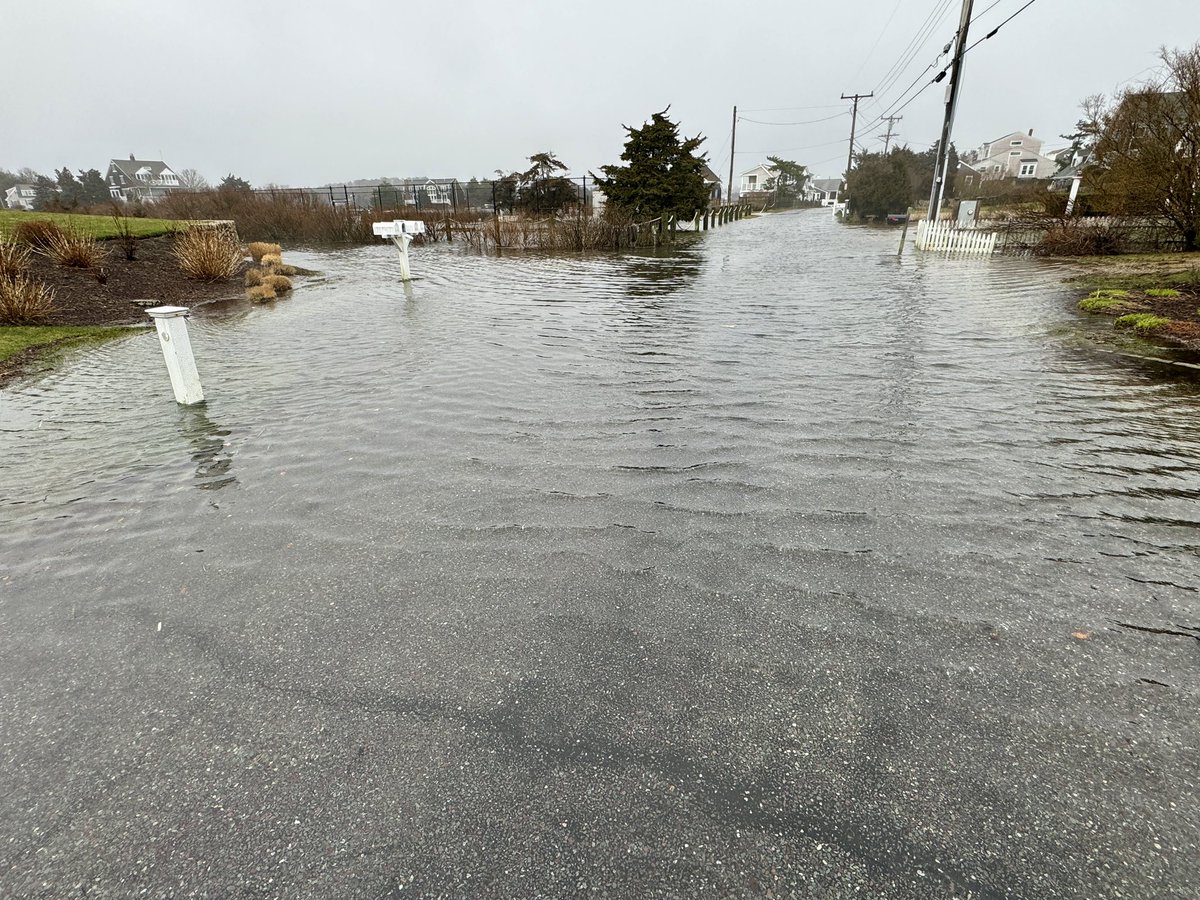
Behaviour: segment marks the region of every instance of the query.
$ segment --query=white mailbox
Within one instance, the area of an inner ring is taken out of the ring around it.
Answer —
[[[400,255],[401,277],[403,281],[411,281],[408,254],[408,247],[415,235],[423,235],[425,231],[425,222],[420,220],[395,220],[390,222],[379,222],[373,223],[373,233],[382,238],[391,239],[398,249]]]

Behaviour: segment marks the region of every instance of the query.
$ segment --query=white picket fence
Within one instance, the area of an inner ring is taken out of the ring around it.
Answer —
[[[915,245],[917,249],[951,254],[974,255],[991,255],[994,251],[997,239],[997,233],[971,228],[958,227],[952,222],[933,222],[922,220],[917,223]]]

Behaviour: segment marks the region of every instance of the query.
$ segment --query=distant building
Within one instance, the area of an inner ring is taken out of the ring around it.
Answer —
[[[36,193],[36,187],[31,184],[17,184],[6,190],[5,195],[5,208],[14,209],[33,210]]]
[[[1013,132],[981,145],[970,166],[984,180],[1007,178],[1035,179],[1048,178],[1061,167],[1055,159],[1042,154],[1043,140],[1033,137],[1033,128],[1027,132]]]
[[[123,202],[138,200],[152,202],[161,199],[182,186],[176,173],[162,160],[138,160],[131,153],[128,160],[111,159],[105,179],[112,197]]]
[[[742,173],[740,177],[740,189],[739,194],[743,199],[749,194],[755,194],[765,192],[767,181],[776,175],[774,171],[763,163]]]
[[[710,207],[719,207],[722,202],[722,183],[720,178],[706,163],[702,168],[701,172],[708,190],[708,203]]]
[[[810,181],[804,193],[805,199],[811,202],[819,203],[823,206],[834,206],[838,201],[843,180],[839,178],[823,178]]]

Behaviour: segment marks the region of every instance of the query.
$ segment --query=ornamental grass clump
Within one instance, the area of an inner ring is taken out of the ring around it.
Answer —
[[[15,228],[14,235],[17,241],[27,244],[37,251],[44,251],[49,248],[51,241],[62,234],[62,229],[54,222],[46,220],[21,221]]]
[[[264,268],[272,271],[283,265],[280,252],[265,253],[259,260],[260,263]]]
[[[282,250],[279,244],[264,242],[251,242],[248,246],[247,250],[252,259],[256,262],[261,262],[264,255],[271,254],[280,255]]]
[[[288,277],[278,274],[272,274],[264,276],[263,285],[270,287],[276,294],[288,292],[292,290],[292,282]]]
[[[244,259],[241,247],[236,237],[226,230],[208,227],[193,227],[176,237],[173,253],[182,269],[189,277],[208,282],[224,281],[236,274],[242,265]]]
[[[49,313],[53,302],[53,293],[47,286],[22,273],[12,278],[0,278],[0,324],[11,325],[22,325],[35,324],[45,319]]]
[[[31,259],[31,252],[28,246],[14,239],[0,236],[0,280],[7,280],[15,278],[27,270]]]
[[[1165,298],[1180,298],[1181,292],[1175,289],[1159,288],[1146,290],[1145,294],[1150,297]]]
[[[276,293],[269,285],[261,284],[249,288],[246,292],[247,299],[257,302],[266,302],[278,298]]]
[[[64,229],[59,229],[49,236],[47,246],[40,251],[61,265],[70,267],[91,268],[107,257],[107,252],[92,235],[86,233],[74,225],[69,225]]]

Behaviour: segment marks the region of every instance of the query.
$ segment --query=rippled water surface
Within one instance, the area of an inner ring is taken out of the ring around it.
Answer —
[[[680,250],[641,255],[479,257],[442,244],[413,251],[414,284],[401,285],[391,245],[288,257],[326,275],[275,306],[198,310],[190,330],[208,400],[202,408],[177,408],[152,333],[79,354],[55,374],[0,391],[0,587],[10,669],[8,753],[55,738],[63,755],[8,781],[13,804],[49,791],[59,826],[92,814],[46,780],[99,792],[123,828],[157,806],[97,788],[91,753],[139,766],[103,716],[82,725],[61,691],[95,685],[123,736],[158,717],[161,689],[211,730],[138,745],[138,753],[207,754],[210,772],[234,769],[221,746],[271,747],[283,728],[269,711],[294,705],[305,725],[279,754],[308,760],[297,748],[409,715],[422,736],[400,788],[378,769],[351,780],[313,760],[300,781],[326,784],[365,819],[327,817],[308,858],[328,858],[331,835],[386,812],[435,837],[397,836],[414,871],[449,885],[474,870],[513,890],[495,859],[544,851],[559,820],[593,823],[568,844],[590,858],[559,883],[537,866],[544,890],[560,891],[588,866],[606,866],[608,885],[664,883],[687,894],[702,876],[722,890],[755,892],[809,864],[813,841],[844,855],[835,863],[878,891],[913,897],[917,869],[988,895],[1053,895],[1047,884],[1105,893],[1098,846],[1136,886],[1179,897],[1197,862],[1143,851],[1150,836],[1180,855],[1195,847],[1195,815],[1170,811],[1195,791],[1195,731],[1183,711],[1194,699],[1200,612],[1200,388],[1187,375],[1101,355],[1081,340],[1062,270],[1029,260],[895,259],[896,232],[842,227],[817,210],[738,222]],[[1165,775],[1067,799],[1065,782],[1112,753]],[[189,766],[181,784],[164,775],[153,786],[195,798],[225,793],[274,809],[304,805],[295,795],[206,783]],[[693,801],[650,817],[617,786],[625,779]],[[1028,752],[1064,779],[1045,788],[998,772]],[[643,868],[631,870],[621,842],[599,840],[600,822],[637,831]],[[753,791],[756,803],[804,810],[802,821],[743,814]],[[459,829],[490,837],[500,856],[458,848]],[[389,745],[390,738],[361,734],[329,753]],[[912,772],[947,776],[936,804]],[[36,841],[22,837],[19,873],[35,871]],[[505,829],[505,809],[538,824],[516,835]],[[51,702],[66,703],[54,727],[32,721]],[[371,726],[334,721],[351,699]],[[702,804],[704,776],[732,784]],[[776,858],[742,833],[784,842]],[[705,837],[713,853],[677,868]],[[176,858],[178,884],[204,883]],[[469,795],[454,814],[440,804],[458,790]],[[385,890],[403,866],[395,864],[369,890]],[[201,684],[182,688],[176,664]],[[555,793],[554,772],[577,779]],[[87,855],[63,836],[57,851]]]

